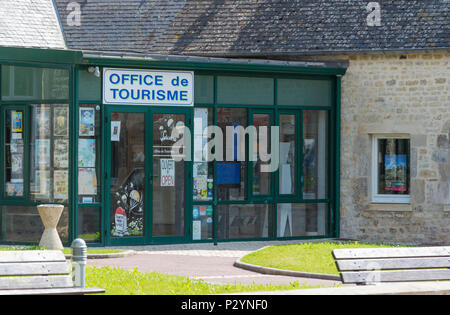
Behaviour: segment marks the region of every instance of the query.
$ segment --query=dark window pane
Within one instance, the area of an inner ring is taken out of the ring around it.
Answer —
[[[410,143],[409,139],[378,139],[378,194],[401,195],[409,195],[409,182],[410,172],[409,168],[410,162]]]
[[[78,207],[78,237],[83,239],[88,243],[96,243],[101,242],[101,208],[93,207]]]
[[[218,239],[256,238],[267,238],[273,236],[273,223],[272,221],[273,205],[268,204],[260,205],[218,205]]]
[[[278,224],[277,233],[278,237],[316,236],[323,236],[327,234],[328,218],[328,204],[297,204],[285,203],[283,204],[278,204],[277,213],[277,220]]]

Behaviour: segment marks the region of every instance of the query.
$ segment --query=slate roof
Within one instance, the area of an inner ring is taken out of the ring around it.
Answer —
[[[296,55],[318,53],[328,53],[391,50],[418,50],[442,48],[447,50],[450,46],[449,23],[450,0],[377,0],[381,7],[381,26],[367,26],[368,11],[366,7],[370,0],[126,0],[77,0],[81,5],[81,26],[68,26],[67,21],[67,4],[73,0],[55,0],[66,37],[67,46],[75,49],[105,51],[123,51],[141,53],[155,53],[177,55],[247,56]]]
[[[0,46],[28,47],[37,48],[42,48],[65,49],[65,43],[62,30],[58,20],[54,5],[51,0],[0,0]]]

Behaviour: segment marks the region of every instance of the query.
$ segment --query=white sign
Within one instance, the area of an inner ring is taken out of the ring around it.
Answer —
[[[194,106],[194,73],[187,71],[183,72],[175,71],[159,71],[123,69],[104,68],[103,77],[103,104],[119,104],[140,105],[163,105]]]
[[[160,186],[163,187],[175,186],[175,161],[172,159],[160,159],[161,173],[160,177],[161,181]]]

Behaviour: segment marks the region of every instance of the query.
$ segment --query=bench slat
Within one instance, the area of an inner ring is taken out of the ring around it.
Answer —
[[[0,258],[0,263],[10,263],[33,262],[40,262],[61,261],[66,261],[64,254],[60,251],[49,250],[47,251],[36,251],[31,250],[27,251],[2,251]]]
[[[383,258],[391,258],[398,257],[396,258],[417,257],[439,257],[450,256],[450,247],[446,246],[439,247],[426,247],[416,248],[412,247],[408,248],[369,248],[347,249],[336,249],[332,251],[333,256],[336,260],[345,259],[360,259]]]
[[[66,288],[73,287],[73,283],[70,276],[35,276],[31,277],[0,277],[0,290],[28,289],[35,289],[58,288]]]
[[[47,263],[46,262],[42,263],[4,263],[0,264],[0,277],[5,276],[20,276],[43,275],[58,275],[69,274],[70,272],[69,264],[65,262],[51,262]]]
[[[387,271],[359,272],[345,272],[340,274],[344,283],[356,283],[379,282],[399,282],[422,281],[433,281],[446,280],[450,279],[450,269],[444,269],[440,270],[409,270]]]
[[[404,258],[382,259],[365,259],[341,260],[335,261],[339,271],[353,271],[376,270],[384,270],[407,269],[413,269],[450,268],[450,256],[446,257],[432,258]]]
[[[0,290],[0,295],[74,295],[89,294],[104,293],[105,291],[104,289],[92,287],[93,288],[68,288],[46,289],[33,289],[35,290],[30,289],[22,290]]]

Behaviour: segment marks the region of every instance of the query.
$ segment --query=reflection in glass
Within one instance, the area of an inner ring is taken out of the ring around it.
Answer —
[[[208,162],[209,158],[207,155],[207,150],[203,151],[209,140],[206,131],[204,135],[205,129],[213,124],[213,110],[206,108],[194,108],[194,131],[193,135],[194,139],[194,148],[193,177],[193,200],[202,201],[209,201],[213,200],[214,193],[214,183],[213,176],[214,162]]]
[[[111,150],[111,211],[110,215],[111,229],[111,236],[118,237],[143,236],[145,228],[144,224],[145,186],[145,114],[141,113],[119,113],[115,112],[111,114]],[[84,185],[94,194],[94,185],[95,169],[89,173],[90,168],[78,168],[88,173],[83,174]]]
[[[195,242],[195,240],[205,240],[213,238],[213,205],[194,205],[192,214],[193,222],[192,221],[193,227],[192,238]]]
[[[153,176],[152,181],[153,185],[152,199],[153,225],[152,236],[185,236],[185,162],[182,158],[185,153],[185,146],[181,141],[183,135],[187,117],[183,114],[153,114],[153,142],[152,146],[153,154]],[[176,156],[180,161],[174,160]],[[175,157],[172,152],[177,154]]]
[[[222,130],[224,139],[223,142],[223,157],[218,157],[218,159],[223,158],[224,162],[217,162],[217,174],[216,174],[218,189],[218,200],[245,200],[247,197],[246,185],[247,187],[247,165],[245,135],[245,130],[248,124],[247,110],[240,108],[218,108],[218,114],[217,121],[218,127]],[[227,135],[227,128],[233,132]],[[229,139],[230,135],[234,138]]]
[[[296,115],[287,115],[281,114],[279,117],[280,133],[280,137],[279,182],[279,191],[280,195],[292,195],[296,194],[296,180],[297,176],[296,157]]]
[[[378,139],[378,194],[409,195],[409,181],[410,139]]]
[[[267,204],[237,204],[233,205],[218,205],[218,239],[256,238],[264,238],[273,237],[273,223],[272,221],[273,205]]]
[[[93,207],[78,207],[78,237],[86,241],[86,243],[97,243],[101,242],[101,208]]]
[[[261,154],[266,155],[271,153],[271,137],[270,133],[271,121],[269,114],[253,114],[253,124],[256,129],[257,136],[253,137],[253,142],[254,156],[257,156],[257,160],[253,162],[253,195],[269,195],[271,192],[271,173],[266,171],[266,172],[261,171],[261,167],[264,166],[269,167],[270,160],[264,162],[261,158]]]
[[[322,236],[327,234],[327,230],[328,204],[301,204],[284,203],[278,204],[277,213],[277,221],[278,225],[277,232],[277,237],[315,236]]]
[[[327,189],[328,157],[328,124],[327,111],[304,110],[303,113],[303,199],[326,199],[328,194]]]
[[[24,124],[24,110],[6,110],[6,116],[4,129],[5,135],[5,168],[4,172],[5,180],[5,197],[24,197],[24,167],[25,163],[24,152],[24,139],[25,135]]]

